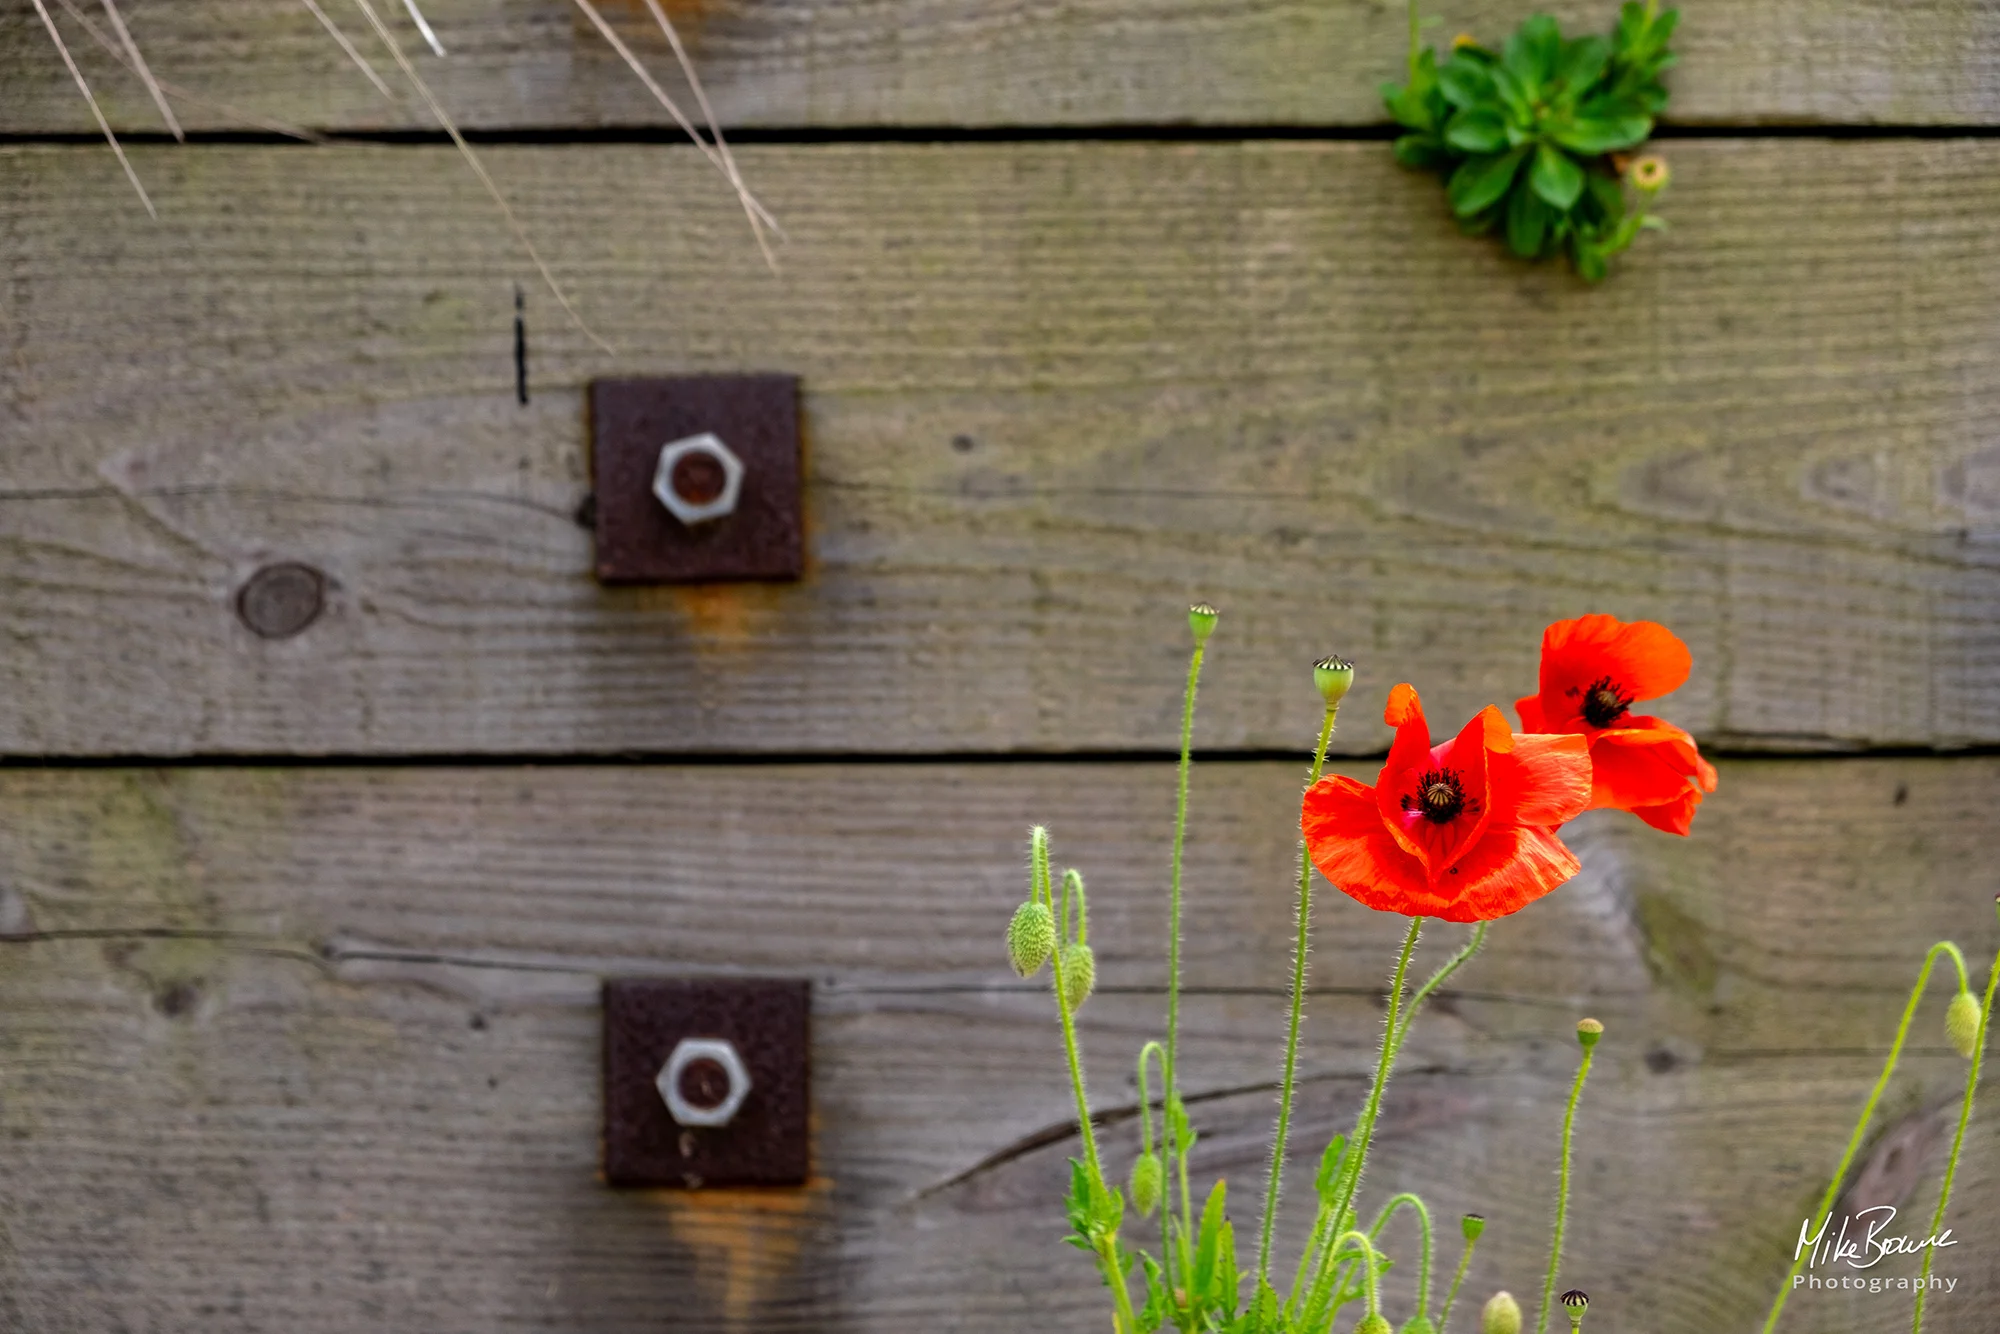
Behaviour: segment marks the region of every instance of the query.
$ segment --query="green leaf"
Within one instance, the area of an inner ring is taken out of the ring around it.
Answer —
[[[1551,138],[1563,147],[1587,156],[1629,149],[1644,141],[1650,133],[1652,125],[1651,119],[1642,115],[1600,119],[1579,115],[1576,119],[1551,127]]]
[[[1218,1179],[1201,1211],[1193,1272],[1190,1282],[1190,1295],[1195,1301],[1206,1304],[1215,1290],[1219,1251],[1224,1223],[1226,1182]]]
[[[1574,205],[1584,188],[1584,172],[1574,159],[1560,149],[1548,144],[1538,146],[1530,176],[1530,183],[1534,192],[1557,211],[1566,211]]]
[[[1489,63],[1469,56],[1462,51],[1453,55],[1438,71],[1438,83],[1445,100],[1453,106],[1463,109],[1473,107],[1494,96],[1492,67]]]
[[[1242,1279],[1236,1257],[1236,1242],[1232,1224],[1226,1218],[1221,1225],[1218,1249],[1218,1267],[1214,1279],[1213,1298],[1215,1306],[1227,1313],[1235,1310],[1239,1297],[1238,1290]]]
[[[1467,153],[1491,153],[1501,151],[1508,146],[1507,126],[1503,119],[1493,111],[1475,108],[1460,111],[1453,115],[1446,128],[1445,139],[1452,147]]]
[[[1562,40],[1557,20],[1545,13],[1528,18],[1506,42],[1502,59],[1502,66],[1517,79],[1524,90],[1536,89],[1550,82],[1555,75],[1562,47]]]
[[[1404,166],[1423,169],[1440,168],[1452,165],[1463,156],[1450,148],[1433,133],[1401,135],[1394,141],[1393,150],[1396,160]]]
[[[1501,198],[1513,183],[1528,152],[1526,146],[1501,154],[1470,157],[1454,172],[1447,186],[1448,197],[1454,213],[1463,218],[1480,213]]]
[[[1346,1139],[1344,1135],[1336,1135],[1323,1152],[1315,1179],[1315,1192],[1321,1204],[1330,1208],[1339,1183],[1340,1169],[1345,1157]]]
[[[1510,249],[1522,258],[1534,259],[1542,254],[1546,244],[1551,218],[1551,208],[1532,190],[1518,190],[1509,198],[1506,233]]]
[[[1536,119],[1534,107],[1535,97],[1532,84],[1527,84],[1516,78],[1505,66],[1495,66],[1491,71],[1491,79],[1495,96],[1504,107],[1509,117],[1521,125],[1533,125]]]
[[[1589,36],[1565,43],[1555,76],[1571,96],[1579,96],[1602,75],[1609,62],[1613,48],[1610,40],[1600,36]]]

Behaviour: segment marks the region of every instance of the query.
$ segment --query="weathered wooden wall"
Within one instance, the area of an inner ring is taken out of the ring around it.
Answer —
[[[1576,1016],[1610,1025],[1583,1122],[1572,1272],[1610,1328],[1692,1334],[1753,1329],[1877,1065],[1921,951],[1941,935],[1994,949],[2000,720],[2000,145],[1959,131],[2000,120],[2000,7],[1944,1],[1689,5],[1674,118],[1713,137],[1673,143],[1672,222],[1598,291],[1455,236],[1430,181],[1397,170],[1365,130],[1401,45],[1400,4],[740,0],[674,4],[730,123],[761,132],[744,169],[791,234],[779,277],[762,269],[733,200],[690,149],[602,138],[661,119],[565,2],[433,0],[451,59],[423,62],[613,354],[561,320],[453,151],[431,140],[135,146],[162,219],[146,221],[23,0],[0,0],[0,1179],[0,1325],[28,1330],[1101,1330],[1096,1279],[1057,1239],[1066,1100],[1048,1002],[999,959],[1027,822],[1044,818],[1092,881],[1104,985],[1084,1025],[1115,1159],[1132,1152],[1130,1056],[1158,1027],[1165,847],[1187,599],[1226,609],[1205,689],[1191,863],[1189,1062],[1206,1172],[1228,1171],[1252,1206],[1276,1066],[1297,763],[1317,706],[1300,669],[1331,648],[1364,663],[1340,747],[1373,751],[1387,685],[1413,678],[1441,718],[1527,689],[1542,621],[1594,608],[1669,620],[1694,646],[1696,675],[1668,710],[1732,755],[1690,841],[1594,815],[1575,828],[1585,876],[1511,921],[1414,1037],[1376,1177],[1493,1218],[1471,1287],[1534,1290]],[[811,571],[798,586],[606,591],[591,582],[580,389],[593,374],[747,368],[805,377]],[[597,978],[683,972],[784,972],[816,978],[816,1183],[801,1192],[611,1193],[596,1181]],[[276,119],[328,133],[426,130],[418,104],[381,102],[299,5],[126,3],[160,76],[235,109],[179,104],[198,130]],[[1370,1062],[1396,923],[1328,894],[1317,938],[1301,1151],[1350,1118]],[[1976,1118],[1933,1329],[1983,1331],[2000,1296],[2000,1118]],[[1906,1219],[1929,1210],[1960,1061],[1942,1042],[1937,997],[1888,1105]],[[260,640],[236,616],[243,581],[276,560],[326,572],[328,612],[296,638]],[[1908,1318],[1895,1298],[1799,1300],[1786,1330],[1889,1330]],[[121,129],[157,128],[144,95],[57,9]],[[513,402],[512,284],[527,286],[533,402]],[[1446,30],[1497,31],[1525,8],[1483,0],[1446,13]],[[1862,137],[1772,137],[1770,124],[1875,128]],[[607,6],[652,61],[636,4]],[[1552,7],[1597,26],[1610,3]]]

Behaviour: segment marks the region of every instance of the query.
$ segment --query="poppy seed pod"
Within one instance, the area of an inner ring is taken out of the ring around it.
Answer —
[[[1581,1289],[1571,1289],[1561,1294],[1559,1300],[1566,1309],[1573,1329],[1579,1328],[1589,1304],[1589,1296]]]
[[[1975,1056],[1981,1023],[1981,1010],[1978,1002],[1969,991],[1961,990],[1951,1001],[1947,1011],[1945,1026],[1949,1040],[1961,1056],[1969,1060]]]
[[[1604,1025],[1597,1019],[1588,1017],[1579,1021],[1576,1027],[1578,1041],[1587,1050],[1593,1048],[1604,1031]]]
[[[1393,1328],[1386,1319],[1378,1313],[1371,1313],[1364,1316],[1354,1329],[1354,1334],[1394,1334]]]
[[[1314,684],[1329,709],[1337,707],[1352,686],[1354,678],[1354,666],[1349,660],[1336,656],[1329,656],[1314,663]]]
[[[1206,603],[1196,603],[1189,608],[1188,617],[1190,628],[1197,646],[1205,644],[1217,625],[1219,613],[1215,607]]]
[[[1073,943],[1063,948],[1060,958],[1063,995],[1064,1004],[1073,1012],[1095,989],[1094,954],[1089,946],[1081,943]]]
[[[1031,900],[1020,905],[1010,922],[1007,933],[1007,948],[1011,964],[1019,975],[1025,978],[1033,976],[1051,958],[1056,938],[1053,916],[1047,906]]]
[[[1157,1152],[1148,1151],[1140,1155],[1133,1163],[1129,1181],[1129,1193],[1132,1203],[1141,1216],[1150,1216],[1159,1204],[1164,1178],[1163,1164]]]
[[[1487,1301],[1482,1313],[1482,1334],[1520,1334],[1522,1327],[1522,1315],[1518,1303],[1509,1292],[1500,1291]]]
[[[1486,1220],[1479,1214],[1465,1214],[1461,1221],[1461,1228],[1464,1239],[1469,1243],[1474,1242],[1482,1235]]]

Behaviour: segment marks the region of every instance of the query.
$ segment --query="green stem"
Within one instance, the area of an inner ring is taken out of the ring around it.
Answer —
[[[1421,20],[1419,10],[1419,0],[1409,0],[1408,7],[1409,41],[1408,65],[1411,76],[1415,77],[1421,52]]]
[[[1261,1292],[1268,1279],[1270,1252],[1295,1086],[1296,1064],[1307,968],[1311,906],[1311,855],[1302,838],[1296,914],[1296,933],[1289,1017],[1279,1107],[1265,1195],[1258,1254],[1257,1291]],[[1337,702],[1327,707],[1316,746],[1307,787],[1319,781],[1338,710]]]
[[[1197,641],[1191,656],[1184,696],[1177,781],[1176,817],[1171,859],[1170,896],[1169,971],[1167,998],[1167,1035],[1162,1069],[1163,1099],[1172,1097],[1177,1089],[1178,1033],[1182,923],[1182,874],[1191,763],[1191,736],[1199,678],[1206,646]],[[1178,1163],[1183,1233],[1193,1216],[1183,1147],[1172,1117],[1167,1115],[1164,1138],[1169,1168]],[[1171,1211],[1171,1178],[1162,1207],[1163,1269],[1169,1294],[1173,1293],[1172,1245],[1167,1241]]]
[[[1402,997],[1408,968],[1422,926],[1423,918],[1413,916],[1392,978],[1387,1015],[1376,1074],[1368,1097],[1349,1142],[1352,1164],[1343,1164],[1340,1184],[1331,1210],[1336,1226],[1346,1217],[1359,1186],[1386,1083],[1396,1054],[1395,1038],[1402,1009]],[[1331,1249],[1322,1260],[1310,1291],[1308,1311],[1319,1306],[1333,1272],[1333,1253]]]
[[[1996,987],[2000,987],[2000,956],[1996,956],[1986,989],[1959,1118],[1939,1197],[1927,1236],[1938,1237],[1950,1197],[1981,1070],[1986,1037],[1995,998]],[[1912,1334],[1921,1334],[1925,1297],[1936,1251],[1935,1244],[1925,1249],[1913,1315]]]
[[[1417,1303],[1415,1315],[1421,1317],[1427,1315],[1431,1286],[1430,1278],[1433,1254],[1433,1239],[1432,1220],[1428,1209],[1420,1197],[1413,1193],[1404,1192],[1390,1199],[1385,1205],[1369,1232],[1371,1238],[1379,1236],[1397,1207],[1408,1206],[1419,1215],[1422,1243],[1417,1284]]]
[[[1445,1334],[1457,1295],[1469,1269],[1470,1258],[1477,1242],[1475,1238],[1467,1241],[1446,1296],[1436,1328],[1436,1334]]]
[[[1114,1236],[1098,1242],[1097,1253],[1106,1284],[1112,1291],[1117,1309],[1115,1334],[1140,1334],[1137,1321],[1126,1286],[1123,1272],[1118,1263],[1116,1241]]]
[[[1568,1102],[1563,1125],[1558,1195],[1549,1261],[1536,1334],[1546,1334],[1547,1324],[1553,1301],[1563,1242],[1571,1169],[1573,1128],[1576,1110],[1594,1055],[1594,1048],[1586,1045]]]
[[[1935,963],[1940,954],[1948,954],[1956,966],[1961,990],[1969,989],[1967,972],[1962,954],[1951,942],[1939,942],[1930,949],[1905,1008],[1889,1056],[1863,1108],[1835,1172],[1829,1182],[1806,1235],[1816,1235],[1827,1221],[1840,1188],[1872,1120],[1874,1111],[1896,1067],[1912,1021]],[[1795,1248],[1795,1256],[1764,1324],[1762,1334],[1772,1334],[1788,1299],[1793,1280],[1802,1270],[1812,1249],[1802,1244]]]
[[[1379,1315],[1379,1278],[1375,1261],[1377,1253],[1369,1236],[1358,1230],[1350,1230],[1336,1237],[1334,1245],[1335,1254],[1351,1239],[1359,1243],[1363,1253],[1360,1258],[1365,1284],[1368,1314]]]
[[[1445,981],[1483,948],[1491,923],[1483,920],[1477,926],[1466,944],[1443,965],[1414,993],[1405,1009],[1395,1040],[1397,1055],[1422,1003]]]

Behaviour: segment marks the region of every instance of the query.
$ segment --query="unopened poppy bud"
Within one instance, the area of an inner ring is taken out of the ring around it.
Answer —
[[[1189,608],[1188,617],[1190,629],[1197,645],[1204,645],[1216,627],[1219,616],[1218,609],[1206,603],[1196,603]]]
[[[1071,1010],[1076,1010],[1094,989],[1094,955],[1089,945],[1073,943],[1063,948],[1060,958],[1064,1004]]]
[[[1314,683],[1329,709],[1338,706],[1353,684],[1354,668],[1351,662],[1337,656],[1331,656],[1320,660],[1314,664]]]
[[[1055,929],[1053,917],[1047,905],[1031,900],[1020,905],[1010,922],[1007,933],[1007,949],[1013,968],[1024,978],[1033,976],[1050,958],[1055,945]]]
[[[1630,178],[1636,188],[1649,194],[1658,193],[1669,184],[1671,176],[1670,166],[1662,156],[1648,154],[1635,160],[1630,169]]]
[[[1475,1242],[1482,1235],[1485,1225],[1485,1219],[1479,1214],[1465,1214],[1461,1221],[1461,1228],[1464,1239],[1469,1243]]]
[[[1401,1328],[1400,1334],[1436,1334],[1435,1327],[1426,1315],[1419,1313],[1411,1317]]]
[[[1561,1294],[1559,1300],[1566,1309],[1573,1329],[1579,1328],[1589,1304],[1589,1296],[1581,1289],[1571,1289]]]
[[[1486,1303],[1482,1313],[1482,1334],[1520,1334],[1522,1327],[1522,1315],[1518,1303],[1509,1292],[1502,1291],[1497,1293]]]
[[[1581,1045],[1587,1050],[1593,1048],[1604,1031],[1604,1026],[1598,1019],[1588,1017],[1579,1021],[1576,1028],[1577,1037]]]
[[[1162,1162],[1157,1152],[1148,1151],[1140,1155],[1133,1163],[1129,1183],[1129,1193],[1132,1203],[1141,1216],[1150,1216],[1158,1206],[1163,1188],[1164,1174]]]
[[[1354,1328],[1354,1334],[1394,1334],[1393,1328],[1386,1319],[1378,1313],[1371,1313],[1364,1316]]]
[[[1961,990],[1954,998],[1948,1007],[1945,1024],[1950,1042],[1960,1055],[1969,1060],[1975,1056],[1981,1020],[1980,1004],[1969,991]]]

